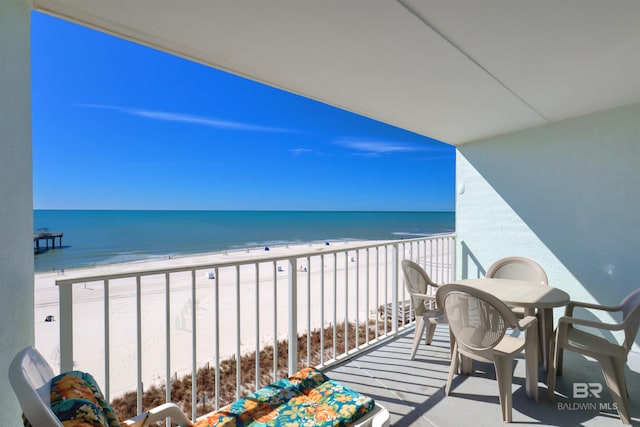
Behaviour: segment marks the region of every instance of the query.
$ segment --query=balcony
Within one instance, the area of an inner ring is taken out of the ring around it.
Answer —
[[[137,412],[145,411],[142,396],[152,385],[163,391],[165,401],[176,401],[168,384],[204,369],[213,377],[215,386],[205,389],[188,380],[192,400],[183,403],[191,418],[220,407],[274,380],[309,364],[325,370],[330,376],[374,398],[389,409],[393,426],[451,425],[496,425],[502,422],[493,366],[474,363],[476,375],[455,377],[451,396],[444,395],[449,363],[449,338],[446,326],[438,326],[432,346],[421,345],[414,361],[409,360],[413,331],[413,316],[399,271],[402,258],[418,261],[438,284],[454,280],[455,235],[441,235],[418,239],[351,244],[346,242],[253,250],[209,256],[189,264],[173,259],[170,267],[163,263],[105,267],[92,276],[70,273],[58,277],[60,336],[36,337],[36,345],[47,355],[60,355],[49,362],[63,371],[75,368],[93,373],[110,400],[135,391]],[[546,371],[540,366],[539,402],[533,402],[524,393],[524,359],[518,358],[514,373],[513,422],[542,425],[617,425],[621,424],[597,364],[567,351],[564,374],[558,381],[556,402],[546,403]],[[640,390],[640,355],[631,353],[628,375],[632,417],[640,414],[638,400],[633,398]],[[599,398],[573,398],[573,382],[601,383],[604,387]],[[234,378],[221,388],[223,375]],[[45,314],[36,302],[36,317]],[[344,328],[345,321],[360,328]]]
[[[412,313],[409,304],[399,304],[409,299],[400,279],[399,264],[405,257],[419,262],[435,280],[442,283],[453,280],[455,236],[450,233],[427,238],[363,243],[333,242],[287,247],[261,248],[192,258],[108,266],[83,272],[68,271],[55,277],[59,299],[52,298],[56,289],[51,287],[48,299],[36,301],[36,345],[54,367],[64,371],[76,369],[92,372],[109,400],[131,391],[136,392],[138,412],[143,411],[142,394],[152,386],[162,387],[186,375],[196,376],[199,369],[212,367],[215,390],[198,390],[190,383],[193,399],[184,406],[191,408],[193,419],[201,412],[198,407],[216,408],[266,384],[276,378],[295,372],[304,364],[328,368],[411,326]],[[221,364],[236,377],[221,390]],[[59,330],[51,322],[43,323],[49,315],[58,320]],[[171,388],[164,387],[166,401],[172,401]],[[59,303],[59,313],[52,308]]]
[[[472,425],[477,426],[503,426],[494,367],[490,364],[474,362],[475,373],[470,376],[456,376],[453,381],[451,395],[444,396],[449,366],[449,335],[446,325],[438,325],[432,345],[421,345],[414,361],[409,360],[414,331],[408,330],[389,342],[364,352],[337,367],[329,368],[326,372],[328,376],[373,397],[390,411],[391,425],[399,427],[452,426]],[[535,402],[525,395],[525,363],[523,355],[517,358],[513,378],[513,423],[518,425],[593,426],[622,426],[598,364],[572,352],[565,352],[564,373],[557,381],[555,402],[551,403],[546,400],[546,372],[541,365],[539,371],[539,401]],[[626,373],[630,398],[630,412],[634,425],[640,424],[640,401],[637,397],[640,392],[640,354],[631,352],[629,356]],[[573,382],[602,383],[603,389],[599,399],[593,397],[582,399],[573,397]]]

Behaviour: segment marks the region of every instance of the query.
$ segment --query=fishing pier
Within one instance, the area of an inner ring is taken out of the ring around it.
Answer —
[[[41,241],[44,240],[46,250],[50,249],[49,248],[49,242],[51,242],[52,249],[55,249],[56,245],[56,239],[58,239],[58,245],[61,249],[62,245],[63,232],[46,232],[38,232],[34,233],[33,237],[34,245],[34,251],[37,253],[41,251]]]

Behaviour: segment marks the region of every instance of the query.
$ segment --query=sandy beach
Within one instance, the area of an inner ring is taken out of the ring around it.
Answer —
[[[334,323],[334,300],[336,308],[335,321],[342,322],[347,316],[350,321],[356,320],[355,304],[356,294],[359,302],[358,316],[360,322],[375,318],[378,306],[391,299],[390,262],[384,260],[384,248],[379,251],[380,262],[376,273],[375,262],[376,250],[370,250],[369,281],[364,251],[321,255],[328,250],[346,250],[355,246],[382,242],[334,242],[330,247],[320,243],[272,247],[268,252],[260,249],[183,256],[151,261],[107,265],[35,274],[35,308],[36,346],[55,369],[59,371],[59,313],[57,280],[146,269],[162,269],[182,266],[249,261],[259,257],[297,257],[295,268],[298,285],[297,305],[298,333],[306,333],[309,315],[311,329]],[[240,354],[255,351],[256,347],[273,344],[274,334],[280,339],[287,338],[289,315],[288,275],[291,267],[286,259],[275,262],[255,263],[220,268],[214,280],[215,269],[196,270],[196,360],[198,366],[215,363],[216,341],[218,337],[220,360],[235,355],[237,346],[236,332],[238,319],[240,326]],[[141,283],[142,376],[144,385],[161,383],[165,378],[166,339],[165,328],[170,328],[170,373],[180,376],[191,372],[192,350],[192,278],[190,272],[170,274],[170,297],[166,298],[166,283],[164,274],[143,277]],[[135,388],[137,372],[136,352],[137,318],[135,278],[113,280],[109,282],[110,368],[109,392],[112,398]],[[104,384],[104,309],[104,282],[81,282],[73,286],[74,336],[74,368],[92,373],[100,383]],[[324,290],[324,320],[319,308]],[[317,254],[308,258],[297,255],[309,252]],[[53,316],[54,322],[44,321],[48,316]],[[216,284],[219,297],[216,305]],[[220,324],[216,328],[216,314]]]

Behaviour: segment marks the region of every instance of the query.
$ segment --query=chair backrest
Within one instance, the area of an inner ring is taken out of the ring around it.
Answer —
[[[9,373],[9,380],[25,415],[31,424],[38,427],[64,427],[50,408],[50,388],[51,380],[54,376],[53,370],[38,351],[32,347],[27,347],[16,355],[10,364]]]
[[[420,294],[424,295],[429,293],[429,286],[438,287],[430,278],[424,269],[416,263],[410,260],[404,259],[401,264],[405,285],[411,297],[413,307],[416,312],[416,315],[423,315],[427,310],[424,304],[424,300],[415,297],[416,294]]]
[[[623,345],[629,352],[634,342],[640,326],[640,289],[637,289],[624,298],[620,305],[623,316],[623,321],[628,322],[625,328],[625,339]]]
[[[541,284],[548,285],[548,278],[543,268],[537,263],[529,258],[521,257],[506,257],[495,262],[487,269],[486,278],[498,278],[524,280]]]
[[[508,328],[517,326],[517,320],[509,308],[501,301],[494,296],[479,289],[459,284],[447,284],[438,288],[436,295],[438,305],[444,309],[451,330],[462,353],[471,353],[490,358],[487,354],[502,340]]]

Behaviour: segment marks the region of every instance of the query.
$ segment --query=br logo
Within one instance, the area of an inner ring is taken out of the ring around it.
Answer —
[[[573,398],[587,398],[591,396],[596,398],[600,398],[600,394],[603,388],[602,384],[598,383],[573,383]]]

